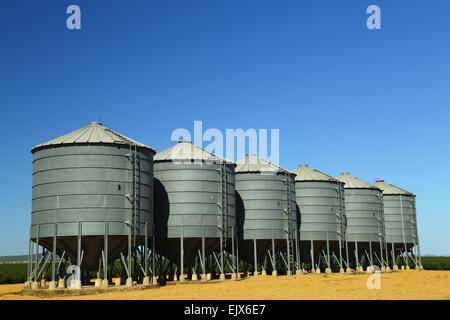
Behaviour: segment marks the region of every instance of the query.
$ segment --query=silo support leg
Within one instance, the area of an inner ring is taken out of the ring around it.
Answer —
[[[53,244],[52,253],[52,280],[49,286],[49,289],[52,290],[56,289],[55,275],[56,271],[56,244],[57,230],[57,226],[58,225],[54,224]]]
[[[357,271],[361,271],[360,268],[359,259],[358,246],[358,242],[355,242],[355,254],[354,252],[355,258]]]
[[[348,241],[345,242],[346,254],[347,269],[346,272],[351,272],[350,263],[349,253],[348,248]]]
[[[108,249],[109,229],[109,225],[106,221],[105,226],[104,245],[103,265],[103,278],[101,286],[103,288],[107,288],[109,283],[108,282],[108,253],[109,247]]]
[[[253,243],[254,244],[253,248],[254,254],[254,276],[257,276],[258,274],[258,269],[257,252],[257,243],[255,237]]]
[[[369,264],[370,262],[370,270],[372,270],[373,260],[373,256],[372,243],[373,242],[369,241],[369,245],[370,259]]]
[[[311,264],[311,272],[314,273],[316,272],[316,268],[314,258],[314,247],[313,240],[311,240],[310,245]]]
[[[205,231],[203,227],[203,235],[201,241],[202,248],[201,255],[201,259],[202,271],[201,280],[205,281],[207,280],[206,271],[205,253]]]
[[[184,242],[183,235],[180,239],[180,276],[179,281],[182,282],[184,281],[184,246]]]
[[[327,251],[326,255],[327,259],[326,258],[327,262],[327,268],[326,273],[331,273],[331,268],[330,253],[330,249],[328,237],[328,231],[327,234],[327,242],[326,240],[327,247]]]
[[[272,273],[273,276],[277,276],[276,261],[275,244],[274,236],[272,236],[272,260],[271,258],[273,270]]]

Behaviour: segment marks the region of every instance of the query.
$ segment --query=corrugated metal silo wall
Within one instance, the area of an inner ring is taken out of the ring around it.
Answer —
[[[300,235],[300,240],[305,241],[315,240],[320,241],[338,241],[344,236],[345,228],[344,189],[341,183],[324,181],[296,181],[296,199],[299,213]]]
[[[373,242],[377,243],[381,240],[383,240],[383,221],[382,198],[381,191],[376,189],[353,189],[347,188],[345,191],[345,206],[347,221],[347,225],[346,240],[352,242]]]
[[[415,197],[406,195],[383,195],[386,236],[386,242],[390,243],[405,244],[403,243],[413,245],[418,243],[415,210]]]
[[[83,238],[84,262],[91,268],[97,263],[101,253],[105,231],[105,224],[108,223],[108,233],[111,237],[111,247],[115,247],[115,251],[110,254],[111,259],[126,247],[126,240],[130,229],[123,221],[131,221],[132,215],[132,205],[125,195],[133,193],[132,178],[133,174],[132,165],[128,156],[130,151],[128,146],[99,144],[80,144],[39,149],[34,152],[33,159],[32,217],[31,228],[31,238],[35,239],[38,235],[37,229],[39,224],[39,233],[40,245],[50,241],[54,234],[54,226],[57,225],[58,249],[60,253],[64,250],[75,261],[76,247],[76,238],[79,232],[79,222],[82,222],[81,229]],[[138,152],[140,160],[140,209],[139,222],[143,224],[147,222],[150,227],[153,222],[153,153],[149,150],[139,147]],[[138,230],[138,235],[144,235],[144,228],[142,224]],[[151,235],[151,227],[148,234]]]
[[[176,262],[179,257],[179,238],[185,239],[184,250],[184,259],[188,264],[195,255],[202,237],[208,238],[206,246],[206,254],[218,248],[221,234],[222,216],[222,195],[223,185],[222,164],[204,163],[180,163],[168,161],[169,162],[155,162],[154,166],[155,186],[155,215],[156,235],[166,243],[160,243],[158,249],[164,250],[164,254]],[[236,227],[234,165],[226,165],[226,187],[228,211],[226,217],[227,231],[226,238],[232,238],[232,232]]]
[[[287,176],[283,174],[240,173],[236,175],[236,190],[239,194],[242,201],[242,207],[238,214],[239,218],[243,223],[242,229],[243,233],[242,237],[244,240],[263,239],[286,239],[288,227],[288,218],[286,210],[290,205],[292,227],[296,233],[296,224],[295,181],[292,175]],[[288,197],[287,188],[287,183],[290,183],[290,194]]]

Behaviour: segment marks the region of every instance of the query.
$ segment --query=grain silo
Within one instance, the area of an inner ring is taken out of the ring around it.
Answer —
[[[377,180],[374,185],[381,189],[383,193],[384,213],[385,225],[386,243],[390,246],[389,250],[393,264],[394,269],[398,269],[396,258],[398,253],[403,253],[404,261],[407,267],[409,267],[408,254],[411,252],[416,268],[421,268],[420,253],[420,249],[417,228],[415,197],[413,193],[387,183],[383,180]],[[415,255],[413,251],[414,247],[417,250]]]
[[[277,274],[278,269],[284,269],[288,275],[298,268],[298,235],[295,205],[295,174],[257,157],[253,155],[248,155],[237,162],[236,173],[237,217],[240,242],[241,256],[246,262],[252,262],[255,276],[259,274],[258,265],[262,263],[262,274],[266,273],[267,265],[271,269],[273,276]],[[266,263],[269,257],[269,264]]]
[[[48,142],[38,145],[32,149],[33,159],[32,216],[30,235],[30,253],[35,255],[34,268],[29,267],[29,281],[34,280],[34,288],[39,277],[50,260],[52,261],[52,280],[50,288],[55,288],[55,273],[64,274],[65,270],[55,270],[56,255],[75,263],[81,271],[97,271],[103,274],[103,281],[99,280],[96,285],[108,286],[108,265],[121,256],[127,272],[127,285],[142,275],[131,270],[131,259],[137,259],[137,248],[143,246],[145,265],[143,274],[144,282],[149,280],[147,276],[148,237],[152,236],[153,226],[153,149],[109,129],[96,121],[85,127]],[[43,246],[44,256],[38,261],[38,246]],[[81,281],[74,278],[73,287],[80,288]],[[35,252],[31,248],[32,243],[36,243]],[[58,284],[64,287],[64,280]],[[124,262],[127,256],[128,265]]]
[[[347,173],[342,173],[337,179],[344,183],[345,207],[347,222],[346,238],[348,246],[353,246],[353,256],[355,259],[357,270],[362,271],[362,267],[360,263],[362,259],[366,260],[368,266],[374,265],[374,255],[382,268],[385,266],[383,248],[385,247],[384,232],[383,202],[381,190],[377,187],[355,177]]]
[[[157,251],[163,256],[176,264],[180,275],[180,281],[184,281],[185,267],[189,268],[187,273],[192,273],[192,280],[197,279],[197,265],[200,266],[202,279],[209,279],[217,266],[220,274],[219,279],[225,279],[225,260],[230,259],[233,270],[233,279],[237,271],[235,248],[236,223],[235,216],[235,164],[227,161],[186,141],[180,141],[174,146],[156,154],[154,167],[155,185],[155,222],[158,240],[157,245]],[[225,255],[231,251],[231,257]]]
[[[333,257],[336,258],[342,272],[344,268],[343,251],[345,247],[345,240],[346,222],[344,196],[344,183],[332,177],[312,168],[307,165],[302,165],[291,171],[296,174],[295,182],[296,198],[298,213],[300,240],[300,247],[309,251],[301,251],[301,257],[308,257],[311,264],[311,271],[316,272],[319,270],[318,257],[324,257],[326,261],[327,267],[326,272],[331,272],[331,261]]]

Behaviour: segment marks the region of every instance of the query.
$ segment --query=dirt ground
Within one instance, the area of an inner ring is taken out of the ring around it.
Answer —
[[[0,300],[5,299],[11,300],[28,299],[38,300],[42,299],[75,300],[177,300],[182,299],[193,300],[197,299],[202,300],[230,299],[249,300],[288,300],[323,299],[327,300],[334,299],[354,300],[363,299],[375,300],[379,299],[383,300],[410,299],[414,300],[431,299],[441,299],[450,300],[450,271],[406,271],[402,272],[380,274],[381,288],[368,290],[367,283],[369,275],[365,274],[344,275],[338,274],[327,275],[323,274],[311,274],[300,276],[281,276],[277,277],[265,276],[252,277],[241,281],[228,281],[220,283],[202,284],[176,284],[154,289],[120,292],[114,292],[83,296],[61,297],[50,297],[44,298],[19,295],[23,285],[0,285]],[[376,281],[371,283],[376,285]]]

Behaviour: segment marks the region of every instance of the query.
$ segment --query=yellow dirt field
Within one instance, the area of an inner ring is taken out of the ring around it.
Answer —
[[[45,298],[21,296],[19,292],[23,285],[0,285],[0,299],[36,299],[103,300],[109,299],[116,300],[143,300],[147,299],[162,300],[194,299],[207,300],[223,299],[258,300],[266,300],[339,299],[351,300],[356,299],[414,299],[443,299],[450,300],[450,271],[405,271],[395,273],[381,274],[381,289],[367,289],[367,280],[369,275],[363,274],[355,275],[325,274],[285,277],[260,276],[240,281],[227,281],[222,283],[200,284],[182,284],[170,285],[156,289],[141,290],[124,292],[113,292],[93,295],[69,297],[55,297]]]

